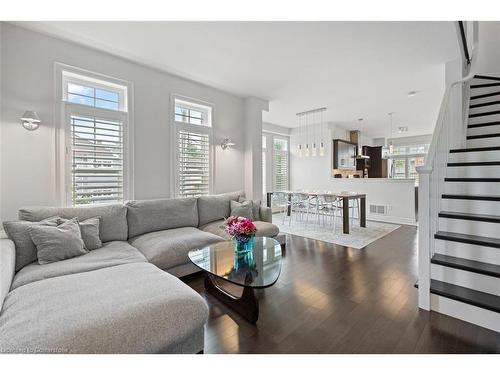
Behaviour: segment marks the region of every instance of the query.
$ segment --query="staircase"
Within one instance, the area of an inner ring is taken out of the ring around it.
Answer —
[[[470,81],[470,96],[465,148],[450,148],[443,170],[439,177],[442,188],[438,189],[437,217],[434,226],[430,226],[431,247],[430,256],[430,309],[500,332],[500,77],[477,75]]]

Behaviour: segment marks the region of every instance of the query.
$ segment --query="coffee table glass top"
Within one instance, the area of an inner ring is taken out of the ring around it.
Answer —
[[[258,237],[254,239],[254,245],[253,249],[245,253],[235,253],[235,245],[233,241],[226,241],[217,243],[203,248],[190,251],[188,255],[191,261],[197,266],[211,275],[221,278],[240,286],[256,288],[263,288],[268,287],[274,284],[278,278],[281,270],[281,263],[282,253],[280,244],[275,239],[264,237]]]

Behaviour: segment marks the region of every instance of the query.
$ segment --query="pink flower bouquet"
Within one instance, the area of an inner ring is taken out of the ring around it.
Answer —
[[[248,242],[255,234],[257,230],[255,226],[251,220],[243,217],[231,216],[225,220],[225,229],[228,234],[234,239],[239,242]]]

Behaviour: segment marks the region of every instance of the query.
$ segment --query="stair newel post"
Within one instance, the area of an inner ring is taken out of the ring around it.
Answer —
[[[426,310],[430,310],[430,265],[432,240],[431,225],[430,221],[432,216],[431,214],[430,195],[430,179],[432,169],[427,169],[420,167],[418,171],[419,175],[418,200],[418,219],[419,225],[418,240],[419,244],[418,249],[418,268],[419,272],[418,277],[419,288],[418,289],[418,303],[419,307]]]

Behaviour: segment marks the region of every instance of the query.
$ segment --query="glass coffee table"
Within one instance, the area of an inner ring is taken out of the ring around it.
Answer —
[[[276,282],[280,274],[281,268],[282,252],[280,244],[275,239],[264,237],[256,237],[254,241],[254,246],[252,250],[242,253],[236,253],[234,241],[224,241],[199,249],[191,250],[188,255],[191,262],[205,272],[205,291],[209,293],[233,309],[253,324],[258,320],[259,312],[258,300],[255,295],[254,290],[270,287]],[[233,293],[233,289],[241,291],[240,295]]]

